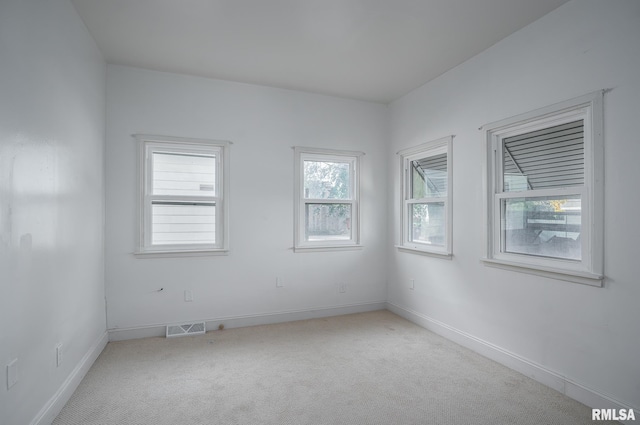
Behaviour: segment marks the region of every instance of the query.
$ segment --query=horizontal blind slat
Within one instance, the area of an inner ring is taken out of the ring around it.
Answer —
[[[583,120],[559,125],[503,139],[504,158],[503,167],[505,182],[505,191],[511,187],[515,190],[524,190],[522,184],[514,184],[514,177],[520,179],[524,178],[528,189],[555,188],[584,185],[584,125]],[[511,184],[506,184],[507,175]]]

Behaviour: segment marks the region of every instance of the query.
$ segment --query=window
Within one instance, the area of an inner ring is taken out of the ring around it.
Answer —
[[[451,235],[452,197],[451,184],[452,180],[451,151],[453,136],[441,139],[399,152],[401,163],[401,189],[402,197],[401,232],[402,236],[401,243],[398,248],[411,251],[445,256],[450,257],[452,250]]]
[[[603,255],[603,188],[602,91],[546,108],[485,126],[487,137],[487,195],[488,251],[486,260],[489,264],[576,282],[600,286],[602,281]]]
[[[359,161],[363,153],[343,151],[295,147],[295,223],[295,250],[353,249],[359,246]]]
[[[228,248],[227,226],[228,208],[228,142],[143,135],[135,135],[139,145],[139,186],[140,190],[139,223],[139,245],[137,254],[215,253],[219,252],[224,253]]]

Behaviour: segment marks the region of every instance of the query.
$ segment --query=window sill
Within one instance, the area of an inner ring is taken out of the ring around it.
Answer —
[[[540,276],[576,283],[584,284],[597,287],[602,287],[604,276],[588,272],[557,269],[549,267],[526,264],[502,260],[483,258],[482,260],[486,266],[493,267]]]
[[[137,258],[143,259],[154,258],[186,257],[216,256],[224,256],[229,255],[229,250],[223,249],[218,249],[214,250],[210,249],[203,249],[199,250],[195,249],[193,250],[178,250],[156,251],[137,251],[132,254]]]
[[[326,246],[310,246],[294,247],[294,252],[302,252],[300,253],[309,252],[320,252],[341,251],[362,250],[364,246],[360,245],[330,245]]]
[[[400,252],[404,252],[414,254],[429,256],[444,259],[452,259],[452,254],[450,253],[433,251],[429,251],[422,249],[415,248],[397,245],[395,246]]]

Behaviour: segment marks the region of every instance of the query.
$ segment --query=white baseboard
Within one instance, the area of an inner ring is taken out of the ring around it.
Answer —
[[[627,410],[633,408],[636,414],[640,413],[640,409],[636,406],[628,406],[594,390],[581,385],[542,366],[517,355],[495,345],[410,309],[387,302],[385,307],[390,311],[414,323],[484,356],[556,390],[561,393],[592,408]],[[624,424],[638,423],[634,421],[620,421]]]
[[[108,333],[105,331],[92,345],[88,351],[49,401],[45,405],[31,422],[31,425],[47,425],[51,424],[69,400],[84,377],[108,343]]]
[[[212,330],[217,329],[220,324],[224,324],[225,329],[258,325],[270,324],[325,317],[336,316],[370,311],[386,309],[386,301],[377,301],[375,302],[362,303],[328,307],[286,311],[251,315],[233,316],[193,320],[199,322],[206,321],[206,330]],[[149,337],[166,336],[166,326],[171,323],[124,328],[117,328],[109,329],[109,341],[116,341]]]

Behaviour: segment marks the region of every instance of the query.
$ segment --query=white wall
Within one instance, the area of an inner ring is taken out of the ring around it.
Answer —
[[[0,424],[45,423],[99,348],[107,325],[113,332],[191,320],[226,320],[237,317],[258,321],[367,308],[388,299],[393,307],[473,341],[486,342],[586,388],[636,408],[640,407],[640,311],[637,307],[640,291],[633,261],[640,232],[636,217],[640,201],[633,184],[639,180],[640,144],[635,130],[640,96],[640,3],[632,0],[575,0],[395,103],[390,107],[303,93],[115,66],[107,69],[107,104],[106,255],[103,251],[103,152],[105,71],[100,54],[68,0],[6,0],[0,3],[0,304],[0,366],[3,370],[0,388]],[[482,233],[482,124],[604,88],[613,89],[605,96],[606,234],[606,287],[597,288],[484,267]],[[136,239],[136,181],[134,132],[220,139],[234,141],[231,152],[231,252],[228,256],[137,260],[132,254]],[[360,251],[293,254],[293,232],[293,145],[365,151],[362,179],[362,241],[366,248]],[[398,252],[391,247],[398,236],[398,173],[395,151],[454,133],[454,258],[446,260]],[[18,383],[7,391],[5,365],[18,357]],[[64,363],[55,367],[55,344],[64,343]],[[105,261],[109,323],[105,323],[103,275]],[[193,290],[194,302],[183,302],[183,290]],[[338,294],[337,282],[347,282],[347,294]],[[275,288],[276,275],[284,281],[284,288]],[[410,278],[416,279],[415,291],[407,287]]]
[[[224,321],[228,326],[230,318],[273,315],[239,323],[265,323],[279,313],[351,306],[357,309],[368,303],[384,303],[386,296],[386,158],[387,108],[378,104],[347,100],[292,91],[109,65],[107,71],[107,166],[106,275],[108,302],[108,326],[113,338],[123,337],[122,329],[154,327],[151,334],[163,332],[157,325],[186,322],[191,320]],[[230,254],[226,256],[179,258],[136,258],[132,255],[136,242],[136,144],[131,136],[135,133],[228,140],[232,142],[230,168]],[[362,208],[361,227],[363,251],[293,253],[293,145],[364,151],[361,179]],[[194,302],[184,302],[184,289],[193,291]],[[348,286],[346,294],[338,293],[337,284],[344,281]],[[285,287],[276,289],[276,276],[282,279]],[[303,315],[276,316],[278,320],[307,316]],[[124,337],[146,335],[134,332]]]
[[[471,346],[484,342],[497,346],[486,350],[498,358],[500,350],[505,350],[560,376],[560,386],[573,383],[637,409],[640,405],[640,281],[638,277],[637,255],[640,236],[638,221],[640,198],[638,194],[640,143],[637,130],[640,93],[640,3],[632,0],[601,1],[595,0],[574,0],[391,105],[391,144],[388,150],[388,170],[393,200],[399,199],[399,175],[395,151],[454,133],[453,232],[453,260],[445,260],[405,253],[390,248],[389,302],[408,315],[421,320]],[[613,89],[605,95],[606,239],[606,278],[603,289],[487,267],[479,260],[484,256],[482,200],[483,133],[477,129],[484,124],[605,88]],[[394,204],[390,211],[390,239],[398,239],[399,206]],[[407,281],[412,278],[416,280],[416,290],[409,290]]]
[[[85,357],[106,335],[103,249],[104,189],[103,167],[105,98],[105,65],[100,54],[70,2],[66,0],[3,0],[0,4],[0,346],[0,424],[22,425],[41,419],[50,420],[72,390],[71,383]],[[7,391],[6,364],[18,357],[18,383]],[[63,343],[63,364],[56,368],[55,345]]]

